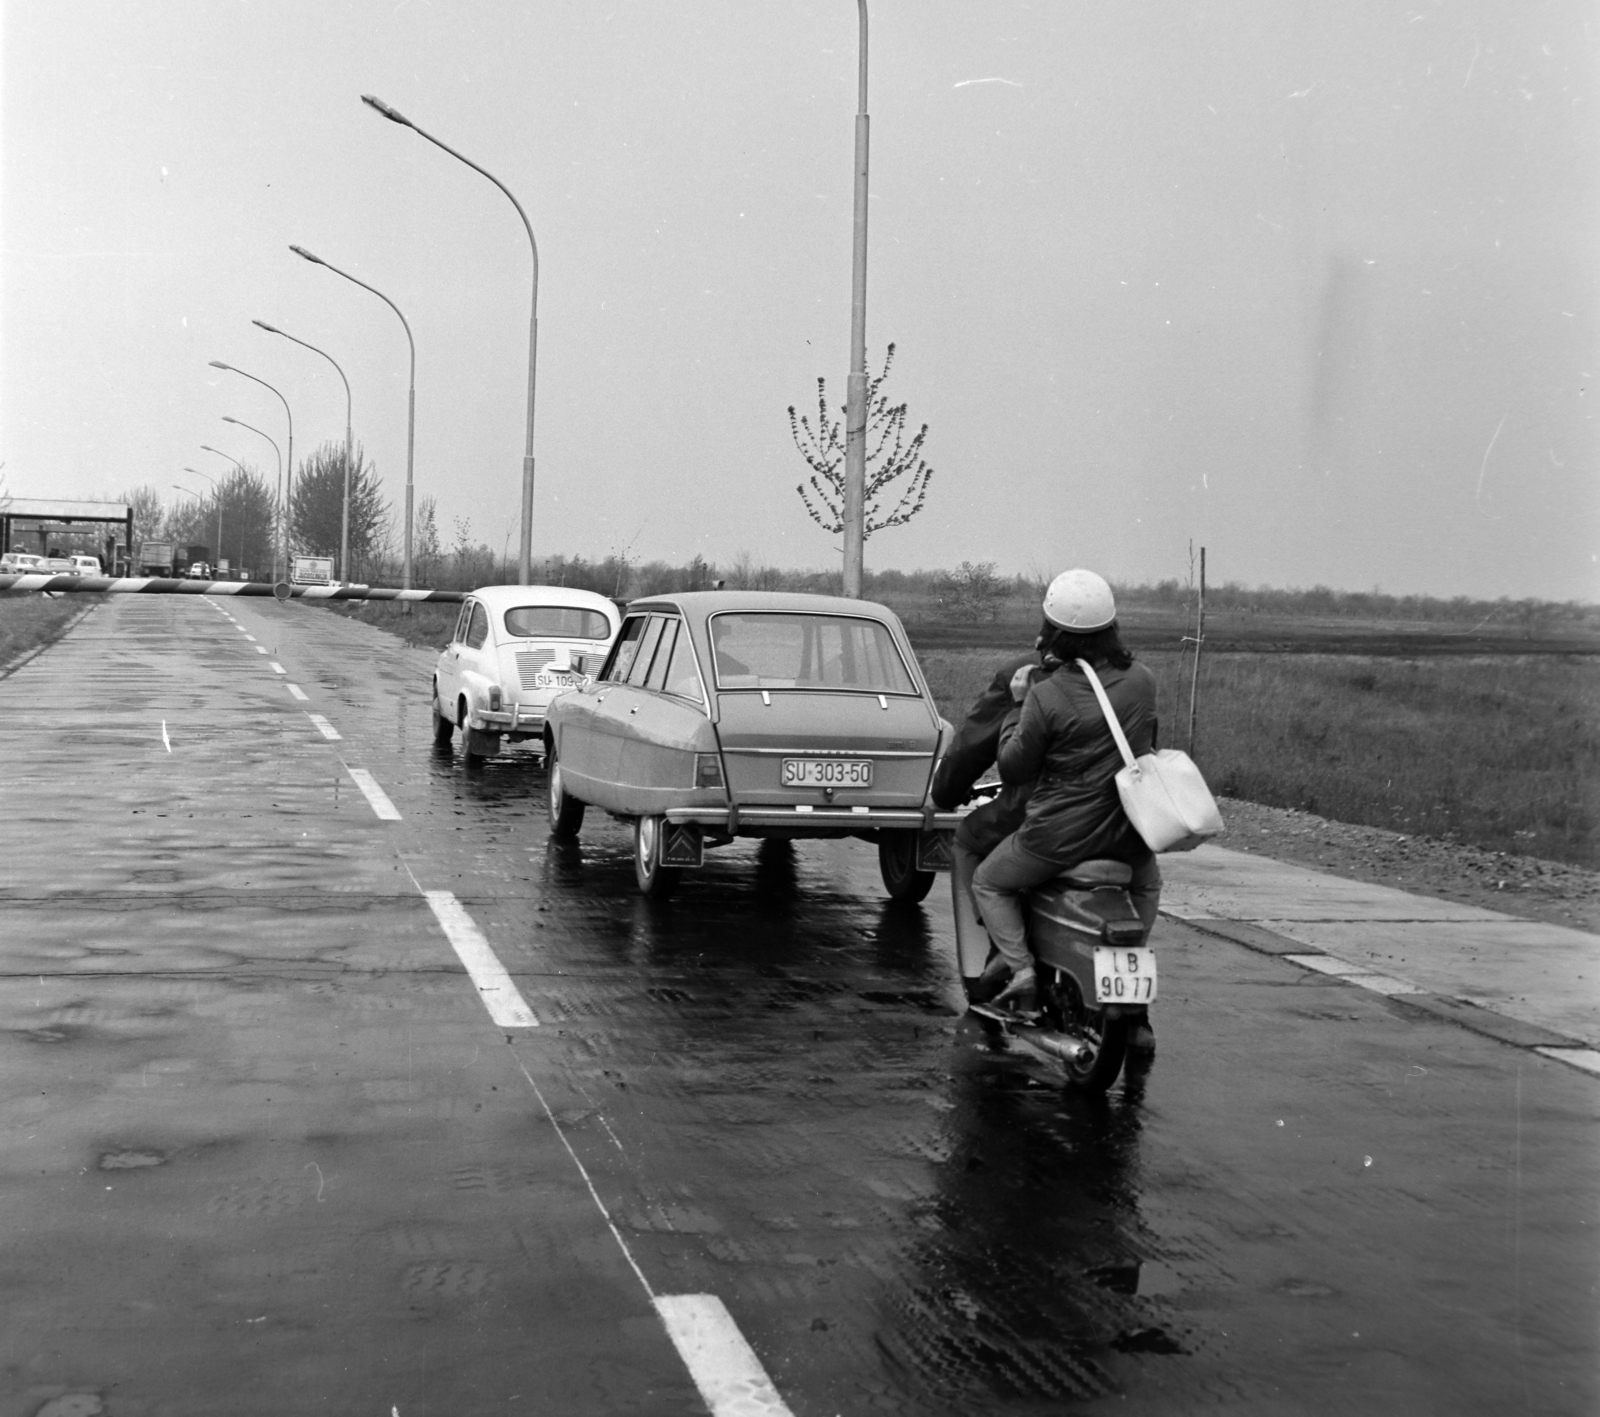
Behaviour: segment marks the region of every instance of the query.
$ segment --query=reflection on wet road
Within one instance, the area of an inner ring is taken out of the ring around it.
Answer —
[[[116,1412],[323,1411],[703,1412],[719,1390],[651,1303],[706,1295],[798,1417],[849,1412],[1588,1412],[1596,1400],[1595,1080],[1163,920],[1159,1061],[1099,1105],[1073,1095],[960,1012],[947,903],[889,907],[869,848],[855,843],[745,844],[716,853],[667,903],[636,895],[626,830],[593,811],[577,844],[548,841],[538,761],[518,750],[474,772],[432,751],[425,689],[432,656],[314,608],[134,599],[102,606],[61,643],[0,684],[6,754],[0,1057],[5,1069],[7,1241],[0,1388],[18,1414],[80,1394]],[[472,967],[474,935],[509,982]],[[495,1013],[510,988],[532,1017]]]

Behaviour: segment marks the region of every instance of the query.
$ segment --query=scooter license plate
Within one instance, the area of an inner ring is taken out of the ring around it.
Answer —
[[[1154,951],[1149,948],[1124,948],[1096,947],[1094,951],[1095,993],[1097,1003],[1145,1004],[1154,1001],[1157,996],[1157,972]]]

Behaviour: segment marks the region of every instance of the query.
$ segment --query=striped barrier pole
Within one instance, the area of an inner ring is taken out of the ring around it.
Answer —
[[[66,575],[21,574],[0,576],[0,593],[74,593],[149,594],[270,597],[282,600],[297,598],[312,600],[395,600],[411,602],[461,602],[465,597],[464,591],[405,589],[359,585],[346,586],[274,584],[263,582],[224,582],[169,578],[115,578]]]

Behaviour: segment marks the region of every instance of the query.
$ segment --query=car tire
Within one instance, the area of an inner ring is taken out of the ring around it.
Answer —
[[[546,750],[547,805],[551,838],[559,840],[573,840],[578,836],[584,819],[586,804],[566,793],[563,786],[560,764],[553,745]]]
[[[431,702],[433,725],[433,747],[442,754],[451,750],[454,731],[454,725],[440,710],[435,687]]]
[[[898,903],[913,904],[920,902],[929,894],[937,873],[918,869],[916,865],[918,833],[915,829],[885,829],[879,833],[878,848],[880,872],[886,890],[892,900]]]
[[[650,898],[663,899],[672,894],[679,883],[682,870],[662,865],[661,858],[664,818],[658,816],[645,816],[634,819],[634,862],[637,885],[641,893]]]

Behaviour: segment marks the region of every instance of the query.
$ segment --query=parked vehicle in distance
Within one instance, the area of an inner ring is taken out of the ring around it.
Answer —
[[[144,576],[169,577],[173,574],[174,560],[174,547],[172,543],[161,541],[146,541],[139,547],[139,575]]]
[[[38,574],[42,572],[43,557],[29,553],[12,552],[0,555],[0,574]]]
[[[461,729],[463,757],[469,766],[500,751],[502,741],[543,740],[546,711],[557,695],[587,682],[604,661],[622,616],[611,600],[591,592],[562,586],[483,586],[464,598],[450,641],[441,650],[432,685],[434,740],[437,749],[448,750],[455,730]]]
[[[98,577],[103,574],[100,561],[97,556],[74,554],[70,558],[80,575]]]
[[[205,561],[193,561],[184,573],[187,578],[194,579],[208,580],[212,578],[211,568]]]
[[[922,900],[948,857],[947,834],[961,814],[935,812],[927,800],[933,769],[951,728],[939,715],[903,627],[890,609],[870,602],[804,594],[712,591],[653,597],[630,604],[616,642],[596,681],[554,700],[545,723],[548,808],[554,836],[576,836],[588,804],[633,821],[637,885],[649,896],[670,892],[684,868],[702,865],[704,849],[742,838],[857,837],[877,844],[884,885],[896,900]]]
[[[70,558],[58,556],[48,556],[41,559],[37,570],[42,573],[53,575],[70,575],[75,576],[81,573]]]

